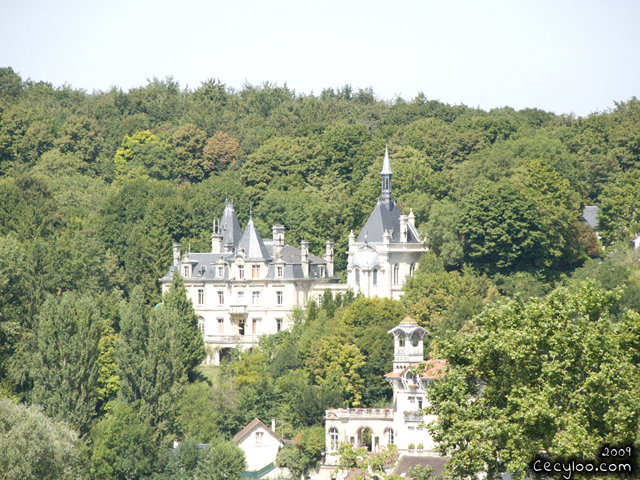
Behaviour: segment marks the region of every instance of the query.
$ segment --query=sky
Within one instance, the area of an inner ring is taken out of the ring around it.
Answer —
[[[615,107],[615,103],[640,95],[640,1],[542,0],[448,0],[341,1],[237,0],[194,0],[170,1],[110,0],[106,2],[66,0],[5,0],[0,3],[0,67],[11,67],[23,77],[59,86],[65,83],[90,92],[117,86],[125,90],[145,85],[149,79],[171,76],[184,88],[196,88],[207,79],[218,78],[228,86],[240,90],[244,84],[276,83],[306,94],[320,94],[323,89],[350,84],[354,89],[371,87],[379,99],[390,100],[399,97],[409,100],[421,91],[430,99],[488,109],[508,106],[516,109],[531,108],[581,116]]]

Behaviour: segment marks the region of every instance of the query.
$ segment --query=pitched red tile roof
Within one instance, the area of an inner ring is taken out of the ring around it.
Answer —
[[[445,372],[444,371],[447,365],[447,361],[443,359],[430,359],[425,362],[425,369],[423,373],[421,373],[420,378],[425,378],[429,379],[442,378]],[[417,364],[413,364],[400,371],[396,371],[390,372],[384,375],[387,378],[401,378],[406,372],[410,368],[419,366]]]

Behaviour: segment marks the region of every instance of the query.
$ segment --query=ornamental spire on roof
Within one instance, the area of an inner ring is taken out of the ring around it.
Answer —
[[[389,157],[388,152],[388,145],[385,145],[385,153],[383,165],[381,173],[383,175],[391,175],[392,173],[390,165]]]
[[[381,172],[381,199],[383,203],[389,204],[393,203],[391,188],[391,180],[392,174],[388,152],[388,148],[389,147],[385,146],[385,153],[382,171]]]

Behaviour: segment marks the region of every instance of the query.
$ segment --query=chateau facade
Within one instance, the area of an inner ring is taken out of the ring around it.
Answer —
[[[427,248],[420,240],[415,226],[413,213],[402,215],[392,195],[391,184],[392,173],[388,153],[386,149],[381,176],[381,197],[357,239],[353,233],[349,236],[347,282],[341,283],[334,270],[334,242],[327,239],[323,258],[318,257],[309,253],[309,242],[303,239],[299,249],[285,243],[285,227],[280,225],[272,226],[272,239],[262,239],[251,217],[243,232],[240,226],[232,202],[226,202],[222,219],[214,224],[211,240],[211,251],[206,253],[182,253],[180,244],[173,244],[173,264],[165,276],[160,279],[163,293],[169,289],[176,271],[183,277],[188,296],[192,300],[208,352],[207,362],[216,364],[234,348],[251,348],[263,334],[273,334],[290,327],[290,315],[295,307],[304,307],[310,299],[317,299],[327,290],[337,293],[345,293],[348,288],[367,297],[400,298],[406,277],[413,275],[421,255]]]

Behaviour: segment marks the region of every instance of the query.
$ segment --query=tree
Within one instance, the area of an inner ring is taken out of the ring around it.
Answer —
[[[83,435],[89,433],[91,422],[95,418],[98,398],[99,378],[99,344],[102,328],[101,314],[94,300],[90,297],[81,295],[75,292],[66,292],[60,297],[48,297],[37,316],[35,332],[24,340],[29,347],[31,360],[29,364],[28,374],[34,386],[28,394],[29,401],[42,406],[48,415],[57,420],[66,420]]]
[[[178,342],[172,329],[175,318],[169,310],[161,307],[150,312],[144,303],[144,297],[140,287],[136,287],[128,304],[123,305],[121,313],[120,333],[116,346],[120,384],[119,399],[138,413],[143,420],[154,428],[158,441],[164,441],[166,437],[179,431],[178,418],[178,401],[182,394],[185,378],[185,374]]]
[[[79,465],[79,457],[76,445],[79,436],[63,422],[57,422],[46,416],[40,407],[17,404],[6,398],[0,398],[0,470],[5,480],[52,480],[78,478],[76,469]]]
[[[209,175],[213,172],[220,172],[226,169],[236,160],[239,147],[238,142],[228,134],[224,132],[216,132],[212,137],[208,139],[203,151],[203,156],[204,160],[203,167],[206,174]]]
[[[62,153],[74,153],[85,162],[90,163],[95,161],[104,142],[104,138],[100,135],[98,125],[96,121],[86,116],[71,115],[65,122],[55,143]]]
[[[206,176],[203,166],[203,152],[207,139],[206,133],[192,124],[187,124],[178,128],[174,133],[172,137],[172,143],[174,151],[174,171],[180,179],[192,182],[202,181]]]
[[[490,306],[472,320],[475,328],[467,334],[438,344],[437,357],[447,359],[448,369],[443,379],[434,381],[427,394],[430,402],[427,412],[439,417],[429,428],[442,453],[452,455],[447,468],[455,476],[472,477],[483,471],[492,479],[505,472],[524,476],[534,455],[545,451],[549,456],[594,458],[604,444],[633,443],[638,441],[637,427],[640,417],[636,406],[640,400],[640,314],[628,311],[619,322],[613,321],[609,313],[621,296],[621,290],[607,291],[591,280],[572,292],[562,286],[543,299],[534,298],[525,303],[518,299]]]
[[[198,480],[240,480],[242,472],[245,470],[245,457],[244,452],[233,442],[219,439],[210,445],[205,458],[199,463],[195,477]]]
[[[383,449],[381,453],[375,455],[369,454],[365,447],[356,447],[349,443],[341,443],[338,448],[339,462],[339,470],[348,474],[353,472],[355,480],[371,480],[375,479],[390,480],[399,480],[404,477],[393,474],[385,474],[385,470],[393,466],[396,463],[397,447],[392,444]]]
[[[607,185],[601,195],[601,208],[598,213],[598,228],[605,246],[609,246],[617,242],[631,241],[640,230],[640,216],[638,210],[640,206],[640,170],[634,170],[619,176],[614,183]]]
[[[150,426],[142,422],[135,411],[120,402],[116,402],[111,410],[95,427],[92,432],[93,441],[92,464],[92,473],[95,478],[104,479],[113,479],[118,478],[137,479],[149,474],[153,469],[156,452],[156,447],[152,430]]]
[[[193,308],[192,301],[187,298],[186,290],[183,280],[179,273],[174,273],[173,282],[168,292],[163,298],[164,308],[171,312],[175,322],[176,323],[170,327],[174,329],[179,344],[179,348],[182,359],[184,371],[188,374],[190,379],[193,381],[195,373],[195,369],[204,359],[206,355],[202,334],[198,326],[198,318]]]

